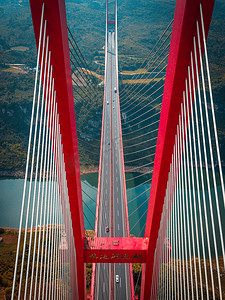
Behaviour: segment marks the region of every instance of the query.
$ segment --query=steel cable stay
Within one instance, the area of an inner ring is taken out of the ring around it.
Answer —
[[[96,200],[94,200],[91,196],[90,198],[90,194],[89,196],[82,188],[82,191],[90,200],[96,204]],[[84,201],[84,200],[83,199],[83,201]]]
[[[78,58],[79,56],[79,59],[82,64],[84,68],[85,69],[86,69],[89,75],[92,75],[89,67],[86,60],[85,59],[79,47],[72,34],[69,28],[68,27],[67,25],[68,32],[70,33],[70,37],[71,36],[74,43],[77,49],[80,54],[80,55],[78,54],[76,50],[75,51],[77,55]],[[94,81],[96,85],[97,83],[97,81],[95,77],[94,76]],[[96,87],[93,84],[91,85],[94,87]],[[71,45],[73,44],[70,40]]]
[[[203,143],[204,147],[203,146],[206,168],[206,170],[207,186],[210,191],[210,184],[209,173],[208,169],[209,167],[206,149],[207,149],[206,145],[206,141],[205,130],[203,122],[203,113],[202,108],[203,104],[202,103],[200,89],[200,85],[198,75],[197,78],[197,83],[198,97],[200,113],[201,128],[202,132]],[[200,72],[202,81],[203,89],[203,94],[205,109],[205,113],[207,122],[207,126],[208,140],[209,148],[211,148],[211,140],[210,129],[208,125],[208,110],[206,102],[206,96],[204,84],[204,77],[201,53],[199,33],[198,25],[197,23],[197,28],[198,40],[197,40],[199,48],[200,60]],[[215,181],[213,175],[213,182],[215,194],[216,202],[216,207],[219,223],[219,228],[220,236],[223,236],[221,235],[220,214],[218,208],[218,199]],[[213,223],[212,230],[213,228],[213,232],[214,244],[215,242],[216,243],[215,232],[215,227],[212,212],[213,212],[212,201],[211,193],[209,193],[209,201],[212,221]],[[197,57],[197,53],[195,41],[194,39],[194,53],[196,73],[198,74]],[[218,254],[216,257],[217,272],[219,273]],[[210,149],[210,154],[211,164],[214,165],[212,152]],[[224,256],[223,239],[221,239],[222,246],[223,250],[223,262],[224,260]],[[217,245],[215,244],[215,251],[217,254]],[[214,176],[214,168],[212,168],[213,174]]]
[[[129,189],[127,192],[127,193],[136,188],[142,185],[150,182],[152,180],[150,179],[147,180],[138,185],[134,187],[130,188]],[[152,163],[147,163],[149,164],[143,165],[145,166],[148,165],[152,165]],[[135,169],[142,167],[144,167],[142,166],[140,166],[136,168]]]
[[[95,191],[96,193],[97,189],[87,183],[88,182],[83,181],[82,183],[89,187],[90,188],[94,191]]]
[[[208,143],[210,151],[210,158],[212,169],[213,179],[213,183],[215,194],[217,217],[219,224],[219,229],[221,244],[223,256],[223,262],[225,268],[225,255],[223,238],[221,220],[219,204],[217,188],[215,170],[215,164],[213,156],[213,150],[212,143],[211,132],[209,124],[209,120],[208,107],[206,95],[206,91],[204,73],[203,61],[201,53],[201,50],[200,35],[198,22],[196,23],[197,27],[197,37],[198,45],[200,60],[200,65],[201,79],[203,90],[204,105],[205,111],[207,129],[208,137]],[[218,276],[220,276],[218,257],[216,257],[216,261]],[[219,283],[220,292],[220,296],[222,296],[221,285],[220,281]],[[215,245],[215,251],[217,254],[217,245]],[[202,28],[203,32],[203,37],[204,35],[204,27]],[[209,181],[208,178],[208,170],[207,173],[207,181]],[[213,232],[214,234],[215,229],[213,227]],[[214,242],[216,243],[215,236],[214,238]],[[220,156],[219,152],[216,154]],[[210,200],[211,202],[211,197]],[[210,206],[211,208],[211,203]],[[213,220],[213,215],[212,218]]]
[[[145,90],[148,85],[155,81],[158,82],[165,78],[165,75],[160,78],[157,78],[157,76],[166,71],[164,71],[167,66],[167,64],[160,69],[159,71],[157,70],[161,64],[165,62],[165,61],[168,57],[168,54],[166,57],[162,59],[158,65],[149,73],[150,74],[143,79],[142,78],[142,82],[140,82],[134,91],[126,96],[126,98],[124,98],[124,104],[120,106],[122,110],[127,104],[144,90]],[[154,76],[155,77],[149,77],[153,74],[156,73]],[[153,85],[149,88],[152,89]],[[146,92],[143,93],[146,94]],[[139,87],[142,86],[141,88]],[[129,101],[126,101],[127,100]]]
[[[164,78],[166,76],[164,76],[159,79],[156,77],[160,74],[166,69],[167,65],[167,63],[162,69],[157,72],[154,77],[150,78],[150,79],[149,78],[152,73],[143,80],[145,80],[149,79],[149,80],[150,80],[150,81],[144,84],[142,83],[139,85],[145,85],[134,94],[132,93],[127,96],[124,101],[126,101],[128,99],[130,100],[123,105],[121,105],[121,109],[123,109],[126,104],[130,102],[132,98],[133,100],[135,96],[136,98],[136,95],[140,94],[146,87],[146,85],[148,85],[156,80],[156,82],[158,82]],[[168,58],[168,54],[158,65],[158,66],[153,69],[155,70]]]
[[[94,155],[99,155],[99,153],[95,153],[85,148],[85,152],[86,151]],[[99,161],[92,158],[94,157],[90,158],[92,159],[96,162],[97,162]],[[83,157],[85,157],[84,155]],[[82,156],[82,153],[81,154]]]
[[[86,156],[90,153],[87,151],[89,153],[86,153],[86,148],[85,150],[84,148],[84,151],[80,151],[82,150],[79,151],[79,156],[83,158],[85,161],[85,157],[86,159],[90,156]],[[98,165],[99,163],[99,159],[98,159],[91,157],[90,160],[91,160]],[[99,157],[99,153],[91,153],[91,154]],[[85,152],[84,154],[83,152],[84,152]]]
[[[44,55],[45,51],[46,33],[46,21],[44,22],[43,43],[41,39],[42,37],[42,24],[40,29],[39,46],[39,52],[41,48],[41,41],[42,43],[42,52],[40,66],[40,71],[39,82],[38,93],[36,113],[35,125],[33,141],[33,146],[31,164],[31,169],[30,174],[31,178],[29,186],[28,198],[27,203],[27,211],[25,220],[25,230],[23,247],[21,267],[19,283],[19,289],[18,293],[19,297],[21,296],[22,282],[23,270],[24,266],[25,252],[26,243],[28,228],[28,220],[31,195],[31,184],[33,176],[34,163],[36,147],[37,140],[38,122],[39,111],[41,94],[41,80],[43,73]],[[36,72],[35,85],[33,101],[32,116],[32,121],[33,121],[33,117],[35,101],[36,97],[36,90],[38,77],[38,73],[39,53],[38,55],[37,67]],[[12,293],[12,298],[13,298],[15,286],[17,268],[19,252],[19,249],[17,249],[16,262],[15,267],[13,284]],[[23,210],[25,198],[26,187],[26,183],[25,181],[23,195],[21,215],[20,224],[20,231],[22,230],[22,226]],[[30,134],[28,150],[30,152],[30,148],[32,129],[33,123],[31,121]],[[42,14],[41,25],[43,22],[44,4],[42,7]],[[19,246],[21,232],[18,241],[18,248]],[[28,161],[26,171],[28,173]],[[25,178],[27,182],[27,175],[26,173]],[[29,158],[30,153],[27,153]]]
[[[147,94],[145,93],[152,89],[155,85],[159,83],[163,78],[161,78],[160,81],[158,81],[146,91],[146,92],[141,95],[137,98],[135,100],[136,103],[139,99],[143,98],[142,97],[144,98],[142,100],[138,102],[135,106],[132,107],[128,110],[126,110],[126,114],[135,108],[143,102],[150,98],[151,97],[156,93],[162,88],[164,88],[164,84],[163,84],[156,90],[149,95],[145,97],[143,97],[145,94]],[[126,109],[130,107],[131,105],[131,104],[127,106],[126,105]],[[132,105],[134,103],[133,101]]]
[[[79,81],[81,84],[80,86],[84,87],[91,95],[90,89],[95,95],[97,95],[96,91],[89,85],[89,81],[85,73],[83,72],[82,74],[83,69],[80,65],[73,53],[71,49],[70,48],[70,52],[72,56],[71,62],[73,66],[76,70],[73,70],[71,65],[72,76],[74,75]],[[75,72],[79,72],[77,73],[82,77],[83,81],[81,79]],[[77,63],[79,67],[77,67],[73,60],[74,59],[76,63]],[[85,75],[85,79],[83,75],[83,73]]]
[[[146,226],[145,224],[144,224],[141,230],[138,235],[138,237],[140,237],[142,233]]]
[[[132,213],[128,214],[128,217],[130,217],[137,212],[138,212],[138,211],[140,208],[141,207],[147,202],[149,201],[149,195],[146,199],[146,200],[143,201]]]
[[[44,174],[43,181],[43,186],[41,198],[42,199],[41,204],[41,211],[39,223],[41,227],[41,223],[44,229],[45,228],[45,220],[46,204],[46,195],[48,187],[49,171],[49,167],[50,161],[49,156],[50,158],[50,145],[51,127],[46,138],[48,139],[48,143],[46,143],[45,155],[44,160],[44,167],[43,176]],[[42,232],[40,227],[39,233],[38,248],[37,255],[36,272],[35,281],[34,294],[36,298],[37,290],[37,281],[39,269],[40,249],[42,248],[41,244],[43,243],[44,237],[44,230]],[[53,97],[51,96],[50,113],[50,118],[48,115],[48,123],[50,124],[52,123],[53,105]],[[55,108],[55,103],[54,106]],[[48,125],[47,128],[48,130]],[[42,241],[41,239],[42,236]]]
[[[79,95],[82,100],[88,105],[86,106],[82,103],[87,109],[88,110],[90,111],[88,107],[92,108],[95,112],[96,108],[97,107],[95,107],[90,103],[93,103],[93,99],[91,99],[92,95],[90,94],[88,95],[85,91],[84,93],[84,89],[83,89],[78,85],[75,82],[74,78],[72,78],[72,82],[73,80],[74,84],[73,83],[74,98],[77,99],[75,100],[79,102],[77,95]],[[86,99],[87,98],[91,101],[87,101]],[[91,112],[93,114],[94,114],[92,110]],[[88,91],[87,89],[86,91]]]
[[[94,231],[94,229],[92,225],[86,215],[85,212],[83,212],[84,216],[92,230]]]
[[[95,215],[89,207],[83,199],[82,202],[84,204],[94,217],[95,217]]]
[[[73,41],[79,52],[81,57],[83,59],[83,63],[82,63],[85,68],[89,73],[91,75],[89,66],[88,66],[87,62],[84,57],[78,45],[75,40],[75,39],[70,30],[67,25],[67,28],[71,36]],[[97,85],[97,83],[96,78],[94,76],[94,80]]]
[[[165,34],[168,30],[171,25],[173,24],[173,20],[172,20],[164,31],[163,33],[157,42],[154,46],[153,48],[145,59],[141,66],[138,70],[141,70],[143,68],[144,64],[148,59],[156,47],[162,39]],[[123,91],[122,91],[121,95],[122,97],[124,93],[125,93],[128,88],[126,89]],[[135,75],[133,75],[132,79],[134,79]]]
[[[84,112],[83,112],[81,108],[80,108],[75,104],[74,103],[75,108],[79,110],[81,113],[82,111],[82,114],[87,116],[88,118],[94,122],[96,122],[96,120],[95,120]],[[79,119],[79,114],[78,117]],[[82,104],[82,106],[83,106],[83,105]]]
[[[136,124],[131,125],[130,124],[128,128],[133,128],[131,127],[136,126],[142,123],[143,122],[145,122],[150,119],[160,114],[162,112],[160,111],[159,111],[153,115],[150,116],[140,121],[135,123]]]
[[[50,166],[49,185],[48,189],[47,203],[48,203],[47,207],[46,226],[46,230],[44,252],[45,253],[44,257],[41,261],[43,267],[41,270],[44,268],[45,269],[41,272],[43,280],[42,285],[42,294],[40,291],[41,290],[41,286],[39,286],[39,295],[41,294],[44,295],[45,288],[46,282],[45,284],[46,276],[47,258],[50,245],[50,234],[51,230],[49,230],[49,226],[51,229],[51,218],[52,198],[53,200],[52,194],[53,182],[52,177],[54,173],[54,169],[55,167],[53,154],[55,151],[56,142],[54,137],[54,139],[51,150]],[[55,136],[56,126],[56,115],[57,113],[55,109],[53,109],[53,128],[52,133],[53,137]]]
[[[137,280],[136,284],[134,288],[134,294],[136,294],[138,285],[139,284],[140,276],[142,272],[142,269],[139,270],[141,271],[139,271]]]
[[[89,145],[90,147],[90,143],[87,142],[78,137],[78,141]],[[99,146],[93,145],[91,143],[91,147],[97,148],[100,149],[100,144]],[[96,152],[96,154],[97,154],[97,153]]]
[[[124,156],[132,155],[143,151],[146,151],[155,147],[157,145],[152,145],[154,146],[151,146],[147,148],[143,149],[128,153],[125,153]]]
[[[145,176],[149,174],[152,174],[152,171],[144,173],[142,173],[139,175],[133,177],[129,179],[124,180],[127,182],[138,178],[139,178],[143,176]]]
[[[145,107],[153,103],[159,99],[164,95],[162,94],[160,94],[160,95],[150,102],[149,102],[142,107],[140,108],[136,111],[131,114],[127,117],[128,119],[132,117],[130,116],[132,116],[140,111],[145,108],[147,108]],[[154,109],[160,105],[161,105],[161,101],[160,103],[154,106],[149,110],[144,113],[146,113]],[[133,121],[132,119],[130,122]],[[139,115],[142,116],[142,114]]]
[[[92,107],[94,111],[97,109],[95,108],[91,105],[90,104],[80,93],[81,92],[77,92],[79,91],[73,87],[73,89],[74,93],[78,94],[82,100],[88,104],[88,105]],[[96,117],[96,115],[97,113],[89,110],[83,103],[79,100],[78,99],[76,96],[76,95],[73,96],[74,100],[74,104],[77,101],[79,103],[83,106],[89,111]],[[100,117],[98,122],[100,123],[102,122],[101,118]],[[94,122],[96,122],[95,120]],[[76,104],[75,105],[76,107]]]
[[[137,196],[136,197],[131,199],[130,201],[129,199],[127,203],[130,204],[131,203],[138,198],[147,192],[151,190],[149,189],[152,187],[149,187],[149,188],[145,190]]]
[[[128,104],[133,100],[133,102],[134,103],[140,99],[144,96],[152,89],[163,80],[165,80],[165,76],[163,77],[162,77],[158,80],[146,90],[143,94],[139,95],[140,96],[136,98],[132,97],[128,100],[126,104],[126,108],[128,108],[133,104]],[[151,95],[147,95],[147,96],[143,98],[144,99],[139,102],[141,103],[146,100],[149,99]],[[156,76],[162,72],[166,67],[166,66],[156,75]],[[140,93],[138,92],[136,95],[137,95]],[[149,85],[151,82],[153,81],[149,82]],[[120,109],[123,110],[123,108]]]
[[[210,95],[210,101],[212,109],[212,113],[213,123],[214,133],[216,144],[216,149],[218,161],[219,170],[221,183],[223,196],[224,200],[224,207],[225,205],[225,192],[223,176],[221,162],[221,158],[219,148],[217,129],[217,127],[215,117],[214,103],[212,93],[211,81],[209,67],[208,57],[206,44],[206,40],[204,26],[204,22],[202,8],[202,4],[200,4],[200,8],[201,24],[203,39],[204,50],[205,56],[205,61],[207,73],[207,77]]]
[[[73,59],[71,59],[71,64],[72,62],[73,67],[75,67],[76,71],[75,71],[71,68],[72,73],[72,77],[74,80],[73,75],[78,79],[81,84],[81,85],[78,86],[82,87],[80,86],[84,87],[85,90],[88,91],[89,94],[91,94],[91,90],[94,94],[95,95],[97,95],[97,92],[92,88],[90,88],[89,81],[86,80],[89,80],[84,78],[83,74],[84,74],[87,75],[84,72],[82,73],[80,70],[84,71],[83,70],[82,68],[75,57],[71,50],[70,51],[70,52],[72,56],[77,63],[79,67],[79,68],[77,67],[73,61]],[[78,72],[81,77],[83,78],[84,82],[80,79],[80,77],[74,72]],[[86,85],[84,84],[85,82],[86,84]],[[77,86],[79,85],[77,84],[76,84]],[[85,77],[87,78],[86,76]]]
[[[79,77],[74,73],[77,72],[73,70],[73,69],[71,69],[72,73],[72,81],[74,82],[73,86],[73,90],[76,91],[77,91],[77,89],[79,89],[88,97],[88,98],[92,103],[92,100],[89,96],[91,96],[92,98],[92,95],[89,89],[84,85],[83,84],[83,83]],[[73,75],[78,79],[81,84],[82,85],[78,85],[74,78],[73,79]],[[83,99],[87,104],[88,102],[88,105],[92,106],[84,97]],[[81,86],[86,90],[88,94],[90,95],[88,96],[86,93],[84,93],[84,91],[81,87]],[[97,96],[101,97],[96,93],[95,96],[97,99]],[[75,85],[78,88],[76,89],[74,88]],[[78,71],[79,73],[79,68],[78,70],[76,66],[75,67]],[[74,65],[73,61],[72,64]]]
[[[86,81],[83,76],[82,74],[82,77],[89,86],[94,93],[96,93],[96,86],[94,86],[92,82],[89,79],[85,73],[84,71],[83,73],[84,75],[86,79]],[[71,42],[70,38],[68,38],[69,42],[77,56],[84,68],[85,70],[85,67],[79,55],[74,47],[73,43]],[[77,64],[83,72],[83,69],[82,67],[76,58],[72,50],[70,48],[69,50],[75,60]],[[76,64],[72,64],[76,67],[77,71],[79,69],[74,65]]]
[[[147,166],[152,165],[152,162],[148,162],[150,163],[147,163],[143,165],[132,168],[129,168],[129,171],[131,171],[142,168]]]
[[[139,83],[135,83],[135,85],[139,85],[129,94],[125,96],[127,97],[121,100],[126,101],[126,99],[131,97],[132,98],[138,93],[139,93],[146,87],[144,86],[137,92],[135,92],[139,89],[140,85],[148,85],[149,83],[145,81],[149,79],[155,79],[158,74],[160,74],[159,72],[152,78],[149,77],[158,69],[161,64],[163,64],[168,57],[168,53],[159,63],[158,65],[154,67],[152,71],[140,82]],[[167,45],[167,46],[161,54],[156,59],[149,68],[148,71],[152,68],[153,64],[154,65],[164,52],[165,51],[169,48],[170,44]],[[161,69],[164,70],[164,68]],[[140,78],[139,80],[141,80]],[[166,65],[167,67],[167,64]],[[123,108],[123,105],[122,106]]]
[[[50,105],[50,101],[49,92],[51,91],[52,73],[52,66],[51,69],[50,81],[49,79],[50,59],[50,54],[49,52],[48,67],[47,86],[46,95],[49,95],[45,98],[47,98],[46,109],[45,108],[44,122],[43,126],[44,128],[43,135],[43,139],[41,153],[41,158],[39,178],[38,196],[37,207],[37,212],[35,228],[34,247],[35,250],[36,248],[37,241],[38,221],[39,216],[40,198],[41,200],[41,206],[40,211],[41,209],[41,214],[42,216],[43,198],[44,197],[40,197],[41,195],[41,184],[44,184],[45,174],[45,164],[46,160],[47,144],[48,130],[48,126],[46,126],[46,122],[48,123],[47,109],[49,109]],[[33,285],[34,269],[35,261],[36,251],[33,251],[32,270],[30,282],[31,282],[30,295],[31,298]],[[42,172],[43,174],[43,181],[42,178]],[[43,161],[44,163],[44,168],[43,165]],[[40,232],[39,230],[39,234],[40,236]],[[40,225],[40,220],[39,223]]]
[[[157,139],[157,135],[156,137],[148,139],[149,140],[145,140],[136,144],[133,144],[129,146],[123,146],[123,149],[132,148],[130,147],[138,146],[144,143]]]
[[[57,111],[57,106],[55,101],[56,95],[54,88],[54,80],[52,77],[52,67],[50,63],[51,54],[48,50],[48,45],[49,37],[45,37],[46,29],[46,20],[44,27],[44,34],[42,29],[43,20],[44,4],[42,7],[42,18],[39,39],[39,45],[33,103],[33,112],[31,122],[29,140],[33,139],[33,150],[29,145],[27,158],[32,154],[32,163],[30,164],[28,159],[26,167],[26,174],[30,171],[30,179],[29,189],[25,189],[28,176],[25,175],[24,192],[24,200],[26,200],[27,212],[24,217],[23,208],[26,202],[22,202],[21,217],[21,222],[25,221],[24,239],[23,243],[27,250],[26,265],[24,261],[24,247],[22,247],[21,240],[18,239],[18,256],[21,247],[22,252],[22,260],[20,268],[19,289],[19,298],[23,297],[26,298],[28,291],[28,278],[30,278],[29,286],[30,300],[34,296],[40,298],[42,296],[47,297],[51,292],[51,286],[48,287],[49,283],[56,282],[60,277],[65,279],[65,269],[61,262],[61,274],[55,274],[52,260],[55,260],[55,255],[59,248],[55,250],[55,229],[54,231],[56,217],[54,208],[55,204],[57,168],[55,162],[57,160],[56,123],[58,122]],[[59,293],[65,296],[69,293],[63,288]],[[39,57],[42,37],[43,37],[42,48],[42,58]],[[32,219],[29,222],[30,229],[28,229],[28,213]],[[37,84],[38,73],[40,74],[39,83]],[[15,267],[15,279],[17,271],[17,264]],[[12,299],[14,299],[14,291],[12,288]],[[49,276],[54,276],[53,280],[49,280]],[[64,222],[68,223],[67,216]],[[36,117],[33,116],[36,109]],[[58,285],[58,290],[62,288]],[[43,79],[43,84],[40,80]],[[21,281],[24,277],[24,282]],[[31,193],[33,198],[31,199]]]
[[[153,110],[154,110],[163,104],[161,103],[160,103],[156,105],[155,106],[148,110],[136,117],[129,121],[130,122],[132,122],[139,118],[143,117],[144,115],[152,111]],[[156,115],[152,115],[151,117],[155,116]],[[160,110],[159,114],[161,112]]]
[[[127,161],[125,159],[125,163],[128,163],[141,160],[142,159],[143,159],[154,156],[156,154],[154,153],[152,154],[151,154],[141,157],[131,160]],[[154,147],[157,145],[153,146]]]
[[[89,106],[93,108],[93,110],[96,110],[96,108],[86,100],[84,96],[80,94],[82,93],[79,92],[78,91],[79,88],[81,92],[83,92],[82,88],[81,90],[80,87],[76,85],[77,86],[77,90],[73,85],[73,89],[74,93],[77,93],[83,101],[87,103]],[[74,94],[74,98],[77,102],[78,100],[77,98]],[[91,101],[93,101],[89,98],[91,97],[89,97],[84,93],[90,100]],[[74,81],[74,79],[71,80]]]
[[[48,232],[48,224],[49,220],[48,219],[50,207],[50,198],[51,178],[52,174],[53,158],[53,146],[50,141],[52,134],[54,137],[55,123],[55,108],[56,110],[55,99],[52,103],[53,106],[51,110],[50,120],[50,124],[54,123],[53,127],[50,127],[49,138],[49,143],[50,147],[48,148],[47,165],[46,187],[44,195],[44,218],[43,223],[46,228],[46,233],[43,229],[42,240],[41,250],[40,267],[40,283],[42,283],[45,279],[45,257],[47,257],[43,254],[46,253],[47,248]],[[35,294],[38,293],[38,298],[40,298],[41,294],[41,286],[43,289],[44,285],[40,284],[37,293],[37,287],[35,287]]]
[[[191,179],[192,189],[194,189],[194,180],[193,161],[193,157],[192,152],[193,148],[191,138],[191,129],[189,125],[187,136],[188,136],[187,143],[188,145],[189,143],[189,150],[187,147],[189,154],[189,160],[191,163]],[[191,115],[189,112],[189,108],[188,97],[186,96],[187,99],[187,114],[190,119],[191,124],[193,120],[192,99],[191,86],[190,69],[188,66],[188,71],[189,91],[189,96]],[[197,223],[195,222],[195,234],[197,237],[197,253],[198,251],[197,257],[199,257],[200,256],[198,232]],[[194,218],[195,220],[197,219],[196,204],[196,197],[194,192],[193,194]],[[194,259],[195,275],[195,280],[197,279],[196,260],[195,249],[195,245],[193,248],[193,253],[195,260]],[[201,285],[201,294],[203,298],[202,283],[202,278],[200,260],[199,263],[199,270]],[[191,223],[192,222],[191,227],[192,225],[192,232],[194,231],[193,227],[192,204],[190,200]],[[188,90],[187,84],[186,87],[186,94],[187,95]],[[196,281],[196,290],[198,285]],[[193,239],[192,244],[194,244],[194,240]]]
[[[44,83],[42,91],[41,101],[40,116],[40,121],[38,137],[37,142],[37,156],[36,161],[37,159],[35,174],[35,179],[33,196],[33,200],[31,223],[30,227],[32,228],[33,226],[34,219],[34,215],[36,200],[36,191],[38,183],[37,182],[38,178],[39,162],[43,158],[39,156],[43,154],[41,143],[43,147],[45,141],[41,138],[43,137],[44,139],[45,133],[45,129],[43,126],[45,125],[46,119],[45,109],[44,98],[46,92],[45,89],[47,90],[48,86],[48,81],[50,69],[50,65],[47,60],[50,56],[48,53],[48,49],[49,39],[47,36],[46,42],[45,57],[44,78]],[[30,233],[29,248],[28,252],[27,265],[26,277],[25,288],[25,297],[26,299],[28,280],[29,271],[31,252],[31,244],[32,240],[33,230],[31,230]],[[44,118],[43,116],[44,113]],[[22,276],[22,271],[21,274]],[[46,79],[47,76],[47,80]]]
[[[92,96],[91,91],[90,93],[90,89],[89,89],[85,86],[80,78],[81,77],[78,77],[73,69],[71,69],[72,73],[72,81],[73,81],[75,86],[77,86],[77,88],[78,88],[88,97],[91,102],[93,100],[83,91],[86,90],[89,95]],[[71,60],[72,65],[76,68],[77,71],[80,75],[80,73],[79,69],[75,66],[74,62]],[[79,80],[80,84],[81,85],[78,85],[73,76],[73,75]],[[97,92],[96,94],[95,92],[95,96],[98,96]],[[91,105],[90,103],[86,101],[89,105]],[[83,88],[80,87],[82,86]]]
[[[77,129],[77,132],[81,135],[85,136],[91,139],[92,140],[99,142],[100,142],[100,139],[95,139],[97,138],[92,137],[85,133],[80,131]]]
[[[85,107],[88,111],[94,115],[95,115],[94,112],[90,111],[84,104],[77,99],[77,97],[75,98],[75,96],[73,97],[76,99],[76,101],[77,101]],[[78,93],[79,96],[87,103],[89,103],[84,99],[86,98],[83,98],[77,90],[73,87],[74,91],[74,92]],[[85,93],[84,93],[86,97],[90,99],[91,102],[93,100]],[[72,77],[72,81],[75,82],[73,78]],[[89,104],[89,105],[93,107],[93,106]],[[83,93],[83,90],[82,91]]]
[[[151,293],[151,297],[169,298],[180,297],[185,299],[197,297],[203,300],[204,296],[223,299],[221,279],[221,272],[225,266],[224,251],[223,229],[221,219],[222,213],[221,208],[223,204],[223,190],[221,186],[221,197],[216,187],[224,181],[220,177],[220,170],[218,170],[218,179],[215,175],[215,161],[219,161],[219,148],[212,152],[217,142],[212,133],[214,131],[216,136],[214,125],[210,130],[210,122],[214,123],[212,111],[208,106],[207,98],[211,97],[210,93],[206,94],[206,78],[210,73],[204,74],[204,68],[208,63],[203,64],[201,41],[200,32],[204,37],[204,24],[200,29],[197,21],[197,37],[193,37],[193,50],[190,54],[190,64],[187,68],[187,75],[179,119],[167,184],[166,194],[162,214],[156,248],[153,272],[153,281]],[[163,248],[165,235],[168,239],[172,249],[165,252]],[[167,209],[171,204],[171,210]],[[168,267],[165,266],[165,258]],[[219,262],[219,254],[221,258]]]
[[[136,130],[133,130],[132,132],[124,134],[124,133],[121,135],[125,136],[136,133],[137,132],[141,130],[143,130],[158,123],[159,123],[160,120],[158,120],[156,121],[151,123],[147,125]],[[126,128],[124,129],[130,129],[128,128],[130,127]]]
[[[95,132],[84,126],[79,122],[77,120],[76,123],[78,126],[76,127],[81,127],[85,129],[83,130],[86,130],[93,134],[98,135],[96,136],[100,135],[100,132]]]
[[[151,93],[153,94],[148,95],[148,91],[149,93],[154,87],[160,83],[160,82],[165,80],[165,77],[166,76],[162,77],[158,80],[152,85],[149,86],[151,87],[147,87],[149,88],[137,97],[129,99],[126,103],[126,109],[130,107],[131,107],[132,104],[136,102],[138,103],[134,106],[140,105],[138,104],[141,103],[145,101],[146,100],[147,100],[156,92],[161,88],[164,87],[164,83],[156,90],[153,92]],[[127,111],[129,111],[133,108],[131,108]],[[142,99],[141,101],[137,102],[139,100]],[[135,94],[138,95],[138,94],[139,93]],[[133,102],[132,101],[133,99]],[[123,108],[122,109],[123,111]]]
[[[72,65],[71,66],[72,78],[74,82],[74,85],[78,87],[83,91],[85,90],[91,97],[92,95],[97,98],[100,95],[96,92],[98,91],[93,91],[93,89],[90,89],[88,82],[84,78],[81,70],[83,70],[82,68],[78,68],[73,61],[72,59],[71,61]],[[79,81],[80,82],[76,82],[75,79]],[[73,67],[75,68],[72,68]]]
[[[86,171],[81,171],[81,176],[85,176],[91,179],[93,179],[91,175],[92,174],[97,173],[95,172],[86,173]]]
[[[197,147],[196,143],[195,134],[194,121],[196,125],[196,130],[198,138],[199,160],[200,158],[200,170],[202,170],[200,144],[199,127],[197,117],[196,100],[196,96],[194,92],[194,111],[195,119],[193,116],[193,108],[191,111],[191,120],[193,137],[194,145],[194,149],[195,165],[197,165],[197,153],[196,149]],[[198,201],[198,206],[200,219],[201,237],[203,253],[204,269],[205,278],[207,291],[207,296],[209,297],[208,285],[207,270],[205,255],[205,249],[203,231],[202,212],[201,208],[200,201]],[[199,183],[201,183],[197,169],[198,168],[195,168],[196,172],[197,191],[198,199],[200,199],[200,190]],[[192,76],[193,86],[195,86],[194,81],[195,83],[194,75],[193,60],[193,56],[191,52],[191,64]],[[203,184],[203,179],[202,182]]]
[[[124,139],[125,142],[130,141],[135,139],[140,138],[149,134],[153,134],[151,133],[158,131],[158,128],[156,128],[156,129],[149,132],[147,132],[143,134],[136,137],[135,137],[128,139]],[[125,146],[124,148],[126,148]]]
[[[99,132],[100,130],[100,128],[99,128],[93,124],[88,122],[88,120],[86,120],[79,115],[76,115],[77,119],[81,119],[94,128],[96,128]],[[87,114],[86,116],[88,116]],[[77,121],[76,122],[77,124]],[[95,122],[96,124],[96,121]]]
[[[142,215],[138,220],[132,227],[130,230],[131,233],[133,229],[138,225],[141,220],[145,215],[148,211],[148,208],[147,211],[146,209]],[[149,201],[149,196],[148,199]]]
[[[99,151],[97,152],[93,152],[89,150],[88,149],[83,147],[83,148],[80,149],[79,155],[81,155],[84,159],[85,157],[85,153],[84,155],[82,150],[86,151],[87,149],[87,153],[88,152],[94,155],[99,156]],[[98,160],[94,159],[94,161],[98,163]],[[91,147],[93,146],[91,145],[90,145]],[[95,150],[94,148],[93,150]],[[78,144],[79,146],[79,143]]]

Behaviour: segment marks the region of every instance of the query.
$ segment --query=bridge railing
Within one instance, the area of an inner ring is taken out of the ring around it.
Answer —
[[[206,45],[206,39],[210,23],[214,1],[177,1],[166,77],[163,98],[153,174],[145,236],[149,238],[147,261],[142,273],[142,299],[185,297],[197,298],[224,297],[221,285],[221,272],[225,267],[224,238],[224,185],[217,133]]]

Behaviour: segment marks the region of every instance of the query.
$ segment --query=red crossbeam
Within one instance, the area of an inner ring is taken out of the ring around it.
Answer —
[[[84,259],[86,263],[141,263],[146,262],[146,252],[148,245],[148,238],[139,238],[131,237],[133,238],[115,237],[99,237],[97,238],[86,238],[84,245]]]

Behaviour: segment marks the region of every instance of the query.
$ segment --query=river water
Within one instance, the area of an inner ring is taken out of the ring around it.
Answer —
[[[23,191],[24,179],[10,179],[6,178],[0,180],[0,227],[5,227],[18,228],[19,224],[22,198]],[[128,203],[131,199],[132,202],[128,204],[129,213],[136,210],[130,219],[130,228],[132,228],[140,217],[143,211],[147,210],[148,203],[149,202],[145,200],[149,197],[150,190],[149,192],[150,184],[143,184],[136,188],[133,188],[134,186],[139,184],[144,181],[146,181],[146,176],[136,179],[137,173],[129,173],[127,176],[128,181],[127,184]],[[87,206],[83,205],[84,213],[85,229],[93,229],[95,225],[95,211],[96,207],[95,203],[97,195],[97,187],[98,173],[93,173],[95,174],[82,175],[81,179],[82,181],[83,199]],[[145,223],[146,219],[146,214],[134,228],[133,227],[132,233],[137,235],[143,227]],[[136,208],[144,201],[146,201],[144,205],[139,209]],[[138,197],[141,193],[142,195]],[[134,201],[132,199],[136,198]],[[92,212],[91,214],[90,209]]]
[[[128,209],[130,233],[136,236],[143,236],[144,234],[150,190],[150,183],[141,184],[149,179],[145,174],[144,176],[139,173],[127,173],[126,176]],[[0,227],[8,227],[17,228],[19,227],[19,223],[24,180],[22,179],[0,179]],[[97,195],[97,187],[98,173],[93,173],[95,174],[82,175],[82,180],[83,200],[87,205],[83,205],[85,228],[88,229],[93,229],[95,225],[95,211],[96,207],[95,203]],[[225,231],[225,212],[221,186],[218,186],[219,209],[221,214],[221,223],[223,230],[223,234]],[[216,211],[216,205],[215,198],[212,197],[212,205],[216,231],[216,238],[219,239],[218,222]],[[203,217],[203,228],[206,222],[209,224],[209,234],[211,242],[213,241],[211,219],[207,220]],[[208,215],[210,216],[210,210],[208,192],[206,189],[206,207]],[[200,234],[199,214],[199,210],[197,205],[197,216],[196,220],[199,233]],[[203,211],[203,202],[202,191],[200,191],[200,199],[199,203]],[[204,239],[206,239],[206,233],[204,230]],[[183,201],[185,201],[185,190],[184,193]]]

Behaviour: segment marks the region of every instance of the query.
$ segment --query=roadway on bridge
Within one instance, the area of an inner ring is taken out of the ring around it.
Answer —
[[[107,236],[119,236],[117,237],[127,236],[125,221],[124,194],[124,190],[122,170],[122,164],[120,142],[120,126],[118,92],[116,89],[117,85],[116,60],[115,49],[115,32],[108,32],[107,62],[106,77],[104,115],[103,142],[100,193],[99,218],[98,223],[98,236],[104,237]],[[95,284],[95,299],[130,299],[129,266],[126,264],[96,264]],[[107,225],[109,228],[109,232],[106,231]],[[116,282],[116,277],[118,277],[118,282]]]

